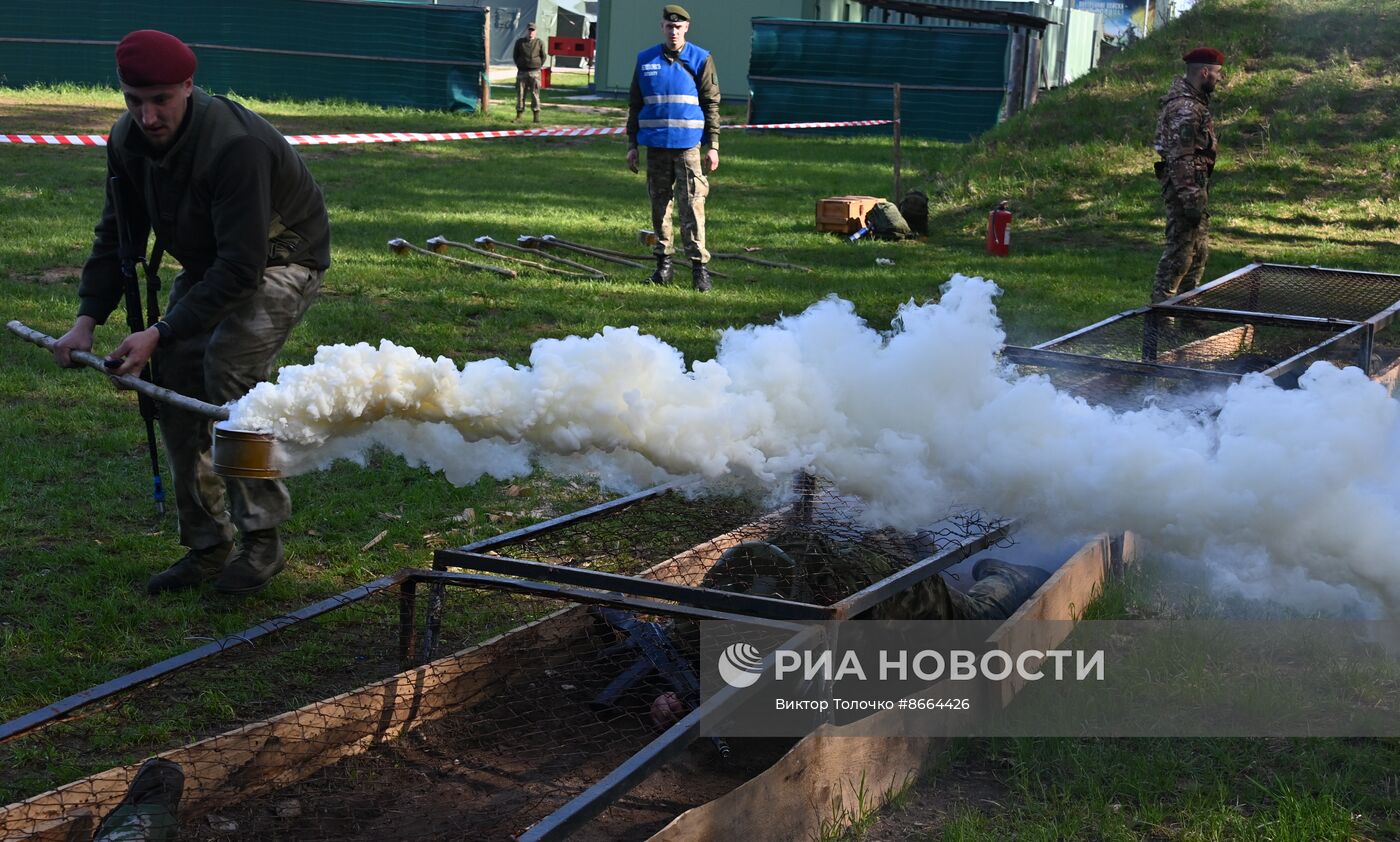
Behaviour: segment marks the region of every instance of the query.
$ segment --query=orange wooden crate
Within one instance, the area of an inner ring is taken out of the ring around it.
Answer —
[[[816,226],[818,231],[843,233],[847,234],[854,233],[864,226],[864,219],[869,210],[884,199],[871,196],[842,196],[819,199],[816,204]]]

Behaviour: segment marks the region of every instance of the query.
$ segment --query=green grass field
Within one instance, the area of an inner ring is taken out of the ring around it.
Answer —
[[[681,284],[658,289],[633,269],[596,283],[527,272],[513,280],[462,270],[428,257],[392,255],[385,240],[550,234],[637,253],[636,229],[649,227],[643,179],[626,172],[620,137],[303,148],[303,154],[327,194],[334,231],[334,261],[322,297],[284,351],[283,363],[304,363],[322,343],[390,340],[461,362],[495,356],[523,363],[533,341],[632,324],[677,346],[692,360],[711,357],[718,330],[793,313],[832,293],[848,298],[871,324],[885,327],[901,302],[931,298],[954,271],[996,279],[1010,342],[1034,343],[1146,301],[1161,243],[1161,212],[1149,149],[1156,107],[1187,47],[1207,42],[1227,52],[1226,82],[1215,107],[1221,138],[1210,278],[1257,259],[1400,273],[1400,62],[1400,25],[1390,0],[1200,0],[1198,8],[1104,67],[970,145],[905,140],[905,184],[931,196],[931,234],[925,242],[851,244],[812,230],[813,202],[826,195],[890,193],[892,185],[889,135],[843,136],[733,132],[725,137],[708,207],[710,247],[815,267],[809,274],[716,262],[728,275],[703,297]],[[59,371],[41,350],[11,338],[0,342],[0,586],[1,721],[191,647],[190,637],[228,634],[400,567],[427,565],[432,549],[464,543],[595,502],[598,491],[544,477],[460,488],[384,455],[366,469],[345,465],[290,482],[298,510],[286,530],[290,566],[266,591],[240,601],[206,591],[150,600],[144,579],[178,557],[173,515],[153,516],[143,434],[132,396],[115,392],[91,371]],[[941,817],[922,838],[1386,839],[1400,837],[1400,791],[1392,742],[1087,743],[1048,740],[980,745],[963,754],[1009,803],[966,800],[929,807]],[[57,336],[72,322],[77,278],[98,212],[105,159],[100,149],[5,146],[0,146],[0,276],[5,317]],[[514,114],[500,86],[491,114],[470,116],[320,103],[248,102],[287,133],[501,128]],[[121,109],[119,94],[102,89],[0,89],[0,132],[105,132]],[[991,259],[981,248],[987,211],[1005,197],[1016,213],[1012,257]],[[546,108],[546,124],[621,125],[622,115],[604,109]],[[124,335],[115,325],[98,333],[100,352]],[[743,102],[725,105],[726,122],[742,122]]]

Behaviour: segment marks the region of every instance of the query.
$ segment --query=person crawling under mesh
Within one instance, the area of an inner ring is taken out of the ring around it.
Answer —
[[[826,605],[834,604],[893,575],[919,559],[918,547],[890,529],[863,535],[859,541],[842,540],[812,529],[788,529],[759,540],[745,542],[727,549],[702,580],[702,586],[732,592]],[[989,557],[979,560],[972,569],[973,585],[965,592],[949,586],[941,575],[933,576],[857,615],[855,619],[887,620],[1005,620],[1049,579],[1049,572],[1033,566],[1020,565]],[[651,704],[650,716],[657,727],[667,727],[685,713],[687,706],[675,692],[659,694]],[[698,629],[679,621],[672,635],[689,656],[698,656]]]
[[[756,541],[745,542],[728,549],[704,577],[703,586],[716,589],[828,605],[834,604],[895,574],[922,558],[913,542],[889,529],[862,535],[859,540],[844,540],[811,529],[789,529]],[[1048,579],[1049,573],[1039,568],[1014,564],[995,558],[983,558],[972,569],[974,583],[965,593],[949,586],[941,576],[933,576],[858,615],[857,619],[896,620],[1005,620]]]

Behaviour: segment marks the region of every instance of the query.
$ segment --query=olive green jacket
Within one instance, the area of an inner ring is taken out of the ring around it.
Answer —
[[[178,260],[194,285],[163,318],[175,339],[206,332],[259,289],[265,267],[295,265],[322,270],[330,265],[330,229],[322,192],[296,151],[269,122],[238,104],[194,88],[185,121],[171,146],[162,152],[151,147],[128,113],[114,124],[107,148],[107,194],[90,255],[81,273],[79,313],[104,323],[122,299],[123,287],[118,251],[119,241],[111,177],[116,176],[126,184],[126,224],[140,250],[153,230],[163,248]]]

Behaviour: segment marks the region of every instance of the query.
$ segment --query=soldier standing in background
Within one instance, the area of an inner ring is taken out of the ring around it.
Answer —
[[[513,58],[517,69],[516,86],[516,112],[515,121],[519,121],[523,114],[527,94],[531,99],[533,114],[533,122],[540,123],[540,100],[541,72],[546,60],[546,52],[543,42],[536,37],[536,26],[533,21],[527,25],[526,35],[517,40],[514,47]]]
[[[1209,221],[1208,200],[1209,180],[1214,168],[1217,151],[1217,139],[1209,104],[1210,97],[1221,80],[1224,57],[1218,50],[1202,47],[1187,53],[1183,58],[1187,65],[1186,73],[1175,80],[1166,96],[1162,98],[1154,146],[1161,159],[1155,166],[1166,209],[1166,246],[1156,272],[1151,301],[1157,303],[1195,288],[1203,276],[1209,252],[1208,231]]]
[[[719,114],[720,92],[713,60],[708,51],[685,41],[690,23],[689,13],[679,5],[666,5],[662,11],[663,42],[639,53],[631,85],[627,129],[628,144],[627,165],[632,172],[638,172],[639,145],[647,147],[647,184],[657,242],[653,250],[658,266],[650,278],[653,283],[668,284],[673,278],[672,254],[674,250],[671,217],[673,198],[679,198],[682,244],[692,264],[693,289],[702,292],[710,290],[709,253],[706,249],[704,204],[709,188],[705,164],[711,172],[719,167]]]

